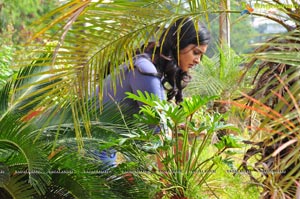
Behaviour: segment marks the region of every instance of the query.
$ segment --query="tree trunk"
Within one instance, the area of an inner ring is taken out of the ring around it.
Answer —
[[[219,37],[221,48],[225,45],[226,46],[230,47],[230,26],[228,13],[224,12],[223,11],[220,15],[219,20]],[[220,3],[220,10],[229,10],[230,5],[230,1],[226,0],[221,0]]]

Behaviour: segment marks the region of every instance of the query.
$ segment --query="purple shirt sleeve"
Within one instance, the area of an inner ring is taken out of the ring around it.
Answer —
[[[129,66],[123,65],[124,69],[124,77],[121,79],[117,77],[116,92],[114,92],[111,82],[111,76],[109,75],[105,80],[104,85],[104,89],[103,102],[105,103],[111,101],[111,98],[108,96],[112,96],[117,102],[123,102],[128,105],[131,106],[138,111],[142,103],[131,100],[125,98],[127,97],[126,92],[130,92],[136,94],[138,90],[144,93],[145,92],[156,95],[159,99],[164,100],[165,98],[164,89],[161,83],[161,78],[154,75],[157,74],[157,70],[153,63],[145,56],[140,56],[135,59],[134,64],[135,67],[132,70],[127,68]]]
[[[138,68],[130,72],[129,77],[129,83],[131,87],[133,93],[136,94],[138,90],[145,92],[151,93],[158,96],[160,100],[164,100],[165,98],[164,91],[163,87],[161,83],[161,79],[158,77],[153,75],[147,75],[140,72],[141,71],[145,73],[151,73],[155,74],[157,73],[157,69],[156,68],[151,61],[146,58],[138,58],[135,63],[135,67],[139,67]],[[141,105],[140,102],[139,105]]]

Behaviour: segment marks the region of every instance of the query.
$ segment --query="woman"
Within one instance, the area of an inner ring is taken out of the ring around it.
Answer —
[[[190,18],[181,18],[169,27],[162,35],[159,42],[161,46],[149,46],[145,52],[136,56],[134,62],[134,69],[130,70],[127,65],[124,65],[124,79],[117,79],[116,93],[115,94],[111,82],[110,75],[106,78],[104,86],[103,101],[105,103],[114,100],[130,107],[133,113],[137,113],[141,104],[135,101],[126,98],[126,92],[130,92],[136,94],[138,90],[145,92],[156,94],[161,100],[165,99],[165,89],[167,92],[167,100],[172,100],[175,96],[175,103],[180,103],[183,99],[182,91],[190,80],[189,70],[199,64],[203,55],[206,51],[210,40],[210,33],[202,24],[198,23],[195,25],[194,21]],[[111,151],[110,152],[102,151],[100,157],[103,162],[110,165],[115,165],[115,153]],[[167,83],[171,87],[166,88]]]

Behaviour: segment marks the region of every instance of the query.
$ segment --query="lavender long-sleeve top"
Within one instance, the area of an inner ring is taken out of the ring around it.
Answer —
[[[157,69],[151,61],[146,55],[141,55],[136,57],[134,61],[134,66],[135,66],[133,70],[129,69],[127,65],[123,65],[124,69],[124,75],[122,79],[117,79],[116,90],[115,94],[111,81],[111,77],[110,75],[104,80],[103,103],[106,103],[112,101],[112,99],[118,102],[121,102],[130,107],[130,114],[138,113],[139,108],[142,104],[138,102],[134,101],[130,99],[124,99],[127,97],[126,92],[130,92],[136,94],[138,90],[145,92],[152,93],[156,95],[161,99],[165,99],[164,89],[161,83],[161,78],[157,76],[153,75],[145,75],[148,74],[157,74]],[[103,163],[107,165],[114,166],[116,165],[116,152],[113,148],[108,150],[104,150],[100,152],[96,150],[93,153],[100,158]],[[155,128],[155,133],[159,132],[159,128]]]
[[[147,91],[148,93],[152,93],[156,95],[161,99],[165,99],[164,89],[161,83],[161,78],[157,76],[153,75],[146,75],[149,74],[157,74],[158,71],[147,55],[138,55],[134,61],[134,66],[135,66],[133,70],[129,69],[127,65],[123,65],[124,69],[124,75],[122,79],[117,79],[116,93],[115,94],[111,82],[111,78],[110,74],[105,80],[104,85],[104,91],[103,101],[104,103],[108,102],[112,100],[112,97],[115,101],[124,103],[132,108],[134,112],[138,112],[141,103],[134,101],[130,99],[124,99],[127,97],[126,92],[130,92],[136,94],[138,90],[143,92]]]

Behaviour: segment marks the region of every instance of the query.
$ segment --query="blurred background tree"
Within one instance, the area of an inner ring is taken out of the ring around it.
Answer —
[[[58,1],[34,0],[22,0],[24,1],[14,0],[7,1],[5,0],[0,0],[0,24],[1,44],[5,43],[8,44],[18,44],[26,40],[32,34],[30,34],[33,30],[34,27],[29,27],[32,22],[51,10],[58,4]]]
[[[228,16],[230,27],[230,46],[235,53],[239,54],[243,54],[251,52],[255,48],[251,45],[253,42],[253,37],[259,34],[259,31],[253,27],[252,23],[254,16],[250,15],[241,15],[241,11],[245,9],[244,5],[241,1],[237,1],[231,0],[229,4],[231,12]],[[209,19],[210,25],[213,41],[210,45],[210,48],[207,54],[210,57],[219,52],[219,46],[218,48],[219,38],[219,13],[209,13]],[[218,3],[219,1],[214,0],[213,2]]]
[[[15,0],[0,0],[0,46],[1,44],[0,53],[0,89],[5,83],[7,78],[8,78],[15,72],[11,66],[13,60],[13,56],[16,50],[20,49],[22,45],[30,36],[33,31],[34,33],[34,26],[31,26],[32,22],[48,12],[58,5],[59,1],[35,0],[21,0],[23,1]]]

